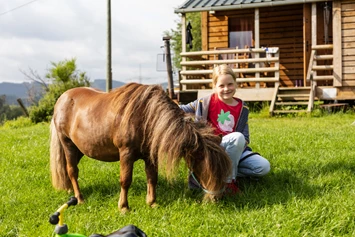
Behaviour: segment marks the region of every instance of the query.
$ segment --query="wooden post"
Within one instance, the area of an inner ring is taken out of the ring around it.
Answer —
[[[254,13],[255,17],[254,21],[255,19],[255,30],[254,28],[255,32],[255,45],[254,45],[256,49],[259,49],[260,47],[260,22],[259,17],[260,19],[259,12],[259,8],[255,8],[255,12]]]
[[[173,80],[172,71],[172,67],[170,49],[170,41],[171,37],[163,37],[164,44],[165,48],[166,61],[168,77],[168,84],[169,96],[171,99],[175,99],[174,90]]]
[[[278,59],[275,63],[274,67],[277,68],[277,71],[275,71],[274,75],[277,80],[278,80],[276,84],[275,82],[275,88],[277,83],[277,86],[279,86],[280,76],[280,60],[279,62],[280,55],[279,48],[278,50],[275,54],[275,57],[279,58]]]
[[[255,12],[254,13],[255,17],[254,21],[255,19],[255,48],[258,49],[260,48],[260,38],[259,23],[260,25],[259,16],[259,8],[255,8]],[[255,78],[260,78],[260,72],[256,72],[258,73],[255,73]],[[256,88],[260,88],[260,82],[256,82],[255,86]],[[254,58],[258,59],[259,57],[259,53],[255,53],[254,56]],[[260,68],[259,63],[255,63],[255,68]]]
[[[29,114],[20,97],[19,99],[18,97],[17,101],[20,106],[22,109],[24,113],[28,118],[29,116]]]
[[[112,88],[112,72],[111,47],[111,0],[107,0],[107,68],[106,88],[106,92],[109,92]]]
[[[208,12],[201,12],[201,37],[202,49],[203,51],[207,51],[209,48],[209,40],[208,35],[209,37],[208,27],[209,17]]]
[[[311,35],[312,37],[311,30],[311,5],[309,4],[304,4],[303,13],[303,62],[304,74],[303,85],[306,86],[307,84],[307,75],[310,61],[311,51]]]
[[[341,18],[341,2],[336,0],[334,1],[333,2],[333,27],[332,25],[333,31],[333,78],[334,76],[333,82],[333,86],[337,87],[341,87],[342,85],[342,40],[341,33],[342,35]]]
[[[183,13],[181,17],[182,31],[182,53],[185,53],[186,51],[186,15]],[[184,62],[186,61],[186,58],[183,56],[181,60]],[[182,66],[182,70],[185,71],[186,71],[186,66]],[[186,85],[184,84],[182,89],[185,90],[187,89]],[[185,81],[186,77],[184,74],[182,77],[183,81],[184,79]]]
[[[312,3],[312,8],[311,12],[312,16],[312,48],[317,45],[317,3]],[[315,72],[314,70],[312,73],[313,77],[312,75],[313,79],[317,74],[316,70]],[[313,66],[316,66],[317,64],[316,60],[313,60]]]

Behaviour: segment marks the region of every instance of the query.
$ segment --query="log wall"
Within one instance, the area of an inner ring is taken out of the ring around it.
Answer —
[[[343,0],[341,6],[341,12],[342,18],[341,16],[342,34],[342,65],[343,77],[342,86],[355,86],[355,3],[353,0],[349,1]]]
[[[303,80],[304,75],[303,64],[303,4],[296,4],[298,5],[282,6],[283,7],[264,8],[260,9],[260,45],[270,47],[280,47],[280,81],[281,86],[293,86],[296,84],[296,80]]]

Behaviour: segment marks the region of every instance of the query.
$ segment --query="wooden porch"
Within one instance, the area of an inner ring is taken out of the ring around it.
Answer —
[[[201,12],[202,20],[202,51],[194,52],[186,52],[186,45],[183,41],[180,80],[180,92],[179,99],[183,103],[212,92],[211,75],[213,66],[224,63],[231,65],[237,76],[238,87],[235,95],[246,101],[270,101],[270,114],[297,112],[311,112],[315,101],[332,102],[346,100],[355,100],[355,81],[354,60],[355,40],[354,36],[355,26],[355,2],[346,0],[337,0],[331,2],[330,18],[328,23],[323,19],[326,15],[323,11],[323,6],[326,2],[285,5],[277,7],[235,9],[228,11],[217,11]],[[242,14],[254,18],[252,44],[251,48],[224,48],[229,45],[229,26],[234,18]],[[186,24],[185,14],[182,14],[182,26]],[[182,30],[182,38],[186,36]],[[297,111],[289,108],[299,108]],[[291,16],[288,12],[292,12]]]
[[[187,52],[181,54],[182,58],[180,76],[180,88],[179,101],[184,103],[208,94],[212,92],[212,70],[214,66],[222,64],[227,64],[232,67],[237,76],[238,89],[236,91],[236,96],[246,101],[270,101],[270,115],[277,113],[311,112],[315,99],[319,99],[323,97],[323,89],[329,89],[333,86],[321,87],[317,88],[317,81],[333,81],[333,54],[322,55],[318,52],[327,48],[328,52],[332,49],[332,45],[319,45],[312,48],[312,52],[310,62],[308,69],[307,79],[309,86],[295,87],[280,87],[280,81],[279,70],[280,64],[279,60],[280,56],[279,48],[275,47],[271,48],[247,49],[227,49],[207,51]],[[299,105],[303,105],[307,108],[299,110],[283,110],[282,107]]]

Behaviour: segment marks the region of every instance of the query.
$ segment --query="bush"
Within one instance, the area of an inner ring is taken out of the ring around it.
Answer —
[[[12,120],[8,120],[3,124],[3,128],[18,128],[29,127],[33,125],[34,125],[30,119],[31,118],[21,116],[16,119]]]

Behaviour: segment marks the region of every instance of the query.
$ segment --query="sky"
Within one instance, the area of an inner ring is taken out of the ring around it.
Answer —
[[[10,82],[14,83],[31,82],[21,71],[27,72],[31,69],[35,71],[43,78],[53,62],[57,62],[76,58],[77,67],[79,71],[86,72],[91,81],[98,79],[106,79],[107,43],[107,0],[0,0],[0,82]],[[173,10],[182,5],[186,0],[111,0],[112,52],[112,79],[124,82],[138,82],[149,84],[167,82],[167,71],[160,71],[165,64],[161,60],[164,53],[164,31],[176,30],[181,17]]]

